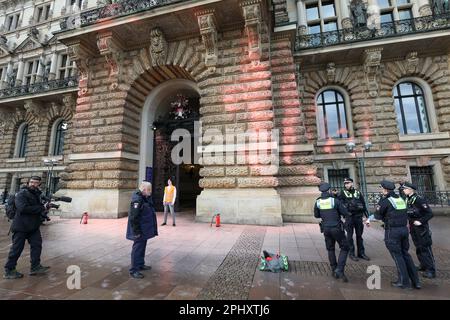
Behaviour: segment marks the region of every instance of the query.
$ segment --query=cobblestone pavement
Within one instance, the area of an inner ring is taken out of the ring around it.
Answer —
[[[316,224],[286,224],[282,227],[231,225],[223,225],[219,228],[212,227],[207,223],[195,223],[193,213],[180,213],[176,226],[158,226],[159,236],[149,241],[147,248],[146,263],[152,265],[152,270],[145,272],[146,278],[139,280],[129,278],[128,270],[130,261],[131,242],[125,239],[127,219],[111,220],[89,220],[89,225],[80,225],[78,220],[60,220],[56,218],[49,224],[41,228],[44,241],[43,245],[42,264],[52,266],[48,275],[37,277],[28,277],[29,263],[29,249],[27,244],[17,269],[25,274],[25,278],[17,280],[0,280],[0,299],[200,299],[428,299],[450,299],[450,218],[437,217],[432,220],[434,250],[438,268],[438,278],[431,280],[423,279],[423,289],[406,291],[390,287],[389,282],[395,278],[395,267],[383,243],[383,231],[375,227],[365,228],[364,235],[366,253],[371,257],[371,261],[348,262],[347,271],[350,283],[343,283],[331,277],[329,269],[323,236]],[[258,271],[259,256],[263,250],[285,253],[290,259],[290,271],[279,274]],[[0,218],[0,264],[4,265],[10,246],[10,238],[7,234],[9,225],[5,219]],[[366,285],[367,277],[367,267],[373,264],[381,267],[381,290],[368,290]],[[67,286],[67,268],[72,265],[79,266],[81,271],[81,290],[70,290]],[[411,253],[417,263],[413,245]],[[159,212],[157,220],[162,221],[162,216]]]

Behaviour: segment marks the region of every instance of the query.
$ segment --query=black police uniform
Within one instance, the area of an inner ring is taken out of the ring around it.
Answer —
[[[328,252],[328,256],[331,268],[336,278],[342,278],[345,282],[347,280],[344,274],[344,270],[348,253],[348,246],[344,230],[343,224],[341,220],[341,216],[347,217],[348,213],[344,205],[337,199],[331,196],[329,192],[330,184],[325,183],[320,185],[319,189],[322,193],[320,197],[316,199],[316,203],[314,207],[314,217],[322,219],[321,225],[321,229],[324,234],[326,247]],[[335,247],[336,242],[339,244],[340,252],[338,260],[336,260]]]
[[[366,204],[363,196],[361,192],[356,190],[353,187],[349,190],[346,189],[341,191],[339,198],[344,204],[351,215],[345,219],[345,227],[347,234],[347,240],[349,247],[349,254],[352,259],[355,259],[355,248],[353,238],[353,232],[355,231],[356,236],[357,252],[357,256],[368,260],[369,259],[365,254],[365,250],[362,236],[364,228],[363,216],[368,217]]]
[[[42,248],[42,239],[40,231],[41,219],[42,214],[47,210],[41,202],[41,190],[24,187],[16,194],[15,199],[16,213],[11,227],[13,243],[8,256],[8,259],[4,267],[6,272],[16,269],[17,262],[24,248],[25,241],[28,240],[30,247],[31,270],[38,268],[40,265],[40,259]]]
[[[435,277],[436,270],[434,256],[432,250],[432,240],[430,228],[428,222],[433,216],[432,210],[431,209],[424,199],[415,193],[407,197],[408,212],[408,216],[410,227],[410,233],[414,244],[416,248],[417,257],[420,263],[420,270],[426,271],[426,277]],[[405,186],[416,190],[416,188],[413,184],[406,183]],[[415,220],[421,222],[420,226],[413,225]]]
[[[381,198],[378,204],[375,214],[375,218],[384,222],[385,236],[385,244],[390,253],[393,258],[397,268],[399,279],[391,285],[402,288],[410,288],[411,284],[416,288],[420,288],[420,284],[417,271],[411,256],[408,252],[409,248],[409,238],[407,225],[408,221],[406,205],[403,199],[394,192],[395,187],[394,183],[387,181],[382,181],[381,186],[390,192]]]

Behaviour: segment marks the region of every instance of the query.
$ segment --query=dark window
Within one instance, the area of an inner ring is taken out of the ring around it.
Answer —
[[[317,97],[317,105],[319,133],[321,139],[338,138],[349,138],[346,115],[344,98],[337,90],[325,90]]]
[[[60,177],[52,177],[51,182],[52,180],[51,184],[51,188],[50,186],[51,189],[50,192],[51,194],[56,193],[59,189],[59,185]]]
[[[65,128],[64,130],[65,123],[64,121],[60,121],[57,126],[56,129],[55,135],[54,146],[53,155],[62,155],[64,150],[64,146]]]
[[[427,192],[431,191],[431,192],[436,190],[436,188],[434,184],[433,173],[433,167],[431,166],[426,166],[422,167],[410,167],[410,172],[413,185],[414,183],[417,187],[419,192]]]
[[[430,132],[429,122],[426,107],[425,98],[421,87],[412,82],[404,82],[397,85],[394,90],[394,98],[398,124],[401,134],[405,135],[409,134],[428,133]]]
[[[391,12],[387,13],[384,13],[380,15],[380,21],[381,23],[385,23],[392,22],[393,20],[393,16]]]
[[[340,189],[344,188],[344,184],[343,183],[344,179],[349,177],[349,170],[347,169],[342,169],[338,170],[334,169],[328,169],[328,183],[332,186],[330,187]]]
[[[27,143],[28,137],[28,125],[25,125],[22,129],[20,133],[19,147],[18,154],[18,158],[24,158],[26,154]]]

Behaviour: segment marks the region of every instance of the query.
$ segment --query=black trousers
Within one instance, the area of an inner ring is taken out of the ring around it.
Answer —
[[[8,259],[5,265],[5,270],[12,270],[16,268],[17,262],[20,256],[23,251],[25,244],[25,242],[27,239],[30,246],[30,253],[31,267],[32,269],[40,265],[40,258],[42,250],[42,239],[41,234],[39,229],[31,232],[23,233],[25,232],[14,232],[12,236],[12,246],[9,252]]]
[[[387,228],[385,231],[385,244],[390,253],[393,258],[397,268],[398,274],[398,282],[402,283],[405,286],[411,286],[411,284],[419,284],[419,280],[418,273],[415,266],[412,258],[408,251],[409,249],[409,236],[407,226],[403,227],[399,227]]]
[[[345,233],[340,226],[335,227],[324,227],[324,232],[326,248],[328,252],[328,256],[331,268],[338,272],[344,272],[346,262],[348,254],[348,246],[346,238]],[[340,248],[339,258],[336,261],[335,245],[337,241]]]
[[[432,250],[432,243],[431,232],[428,225],[416,226],[410,224],[410,231],[411,237],[416,248],[416,254],[421,266],[427,271],[434,273],[436,272],[434,256]]]
[[[145,265],[145,254],[146,250],[147,240],[134,240],[133,245],[131,253],[131,267],[129,270],[130,273],[138,271]]]
[[[365,254],[365,250],[362,236],[364,228],[363,219],[363,215],[358,215],[356,216],[351,216],[347,218],[345,222],[345,226],[347,234],[347,240],[349,247],[349,251],[350,255],[355,255],[355,248],[353,238],[353,231],[356,235],[356,240],[357,250],[356,252],[358,256]]]

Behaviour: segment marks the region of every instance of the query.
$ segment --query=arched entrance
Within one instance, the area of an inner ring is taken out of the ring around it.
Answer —
[[[140,162],[139,180],[151,181],[153,185],[153,198],[156,210],[163,210],[162,202],[165,186],[169,177],[175,180],[177,191],[176,211],[195,210],[196,200],[201,191],[199,184],[200,178],[199,174],[200,166],[194,162],[194,141],[195,137],[194,130],[194,122],[199,119],[199,92],[196,84],[192,81],[184,79],[173,79],[165,82],[155,87],[145,101],[141,119]],[[188,139],[191,150],[191,160],[180,164],[175,161],[172,156],[172,151],[179,141],[172,141],[172,133],[179,128],[186,134],[179,140]],[[177,106],[181,107],[178,113],[173,112]]]

